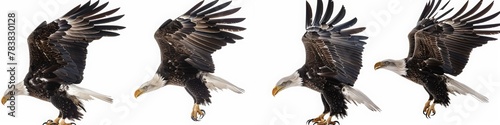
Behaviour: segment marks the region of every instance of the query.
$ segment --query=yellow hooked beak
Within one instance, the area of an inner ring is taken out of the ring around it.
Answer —
[[[278,92],[282,90],[283,87],[279,86],[275,86],[272,91],[272,95],[275,96]]]
[[[377,62],[374,66],[375,71],[376,70],[380,68],[385,66],[383,62]]]
[[[137,89],[134,94],[135,99],[136,98],[143,94],[143,91],[139,89]]]
[[[5,104],[7,101],[8,97],[7,96],[3,96],[1,101],[2,105],[6,105]]]

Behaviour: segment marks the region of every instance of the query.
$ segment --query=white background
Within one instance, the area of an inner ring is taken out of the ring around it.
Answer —
[[[281,92],[275,97],[271,96],[271,91],[277,81],[284,76],[289,75],[303,64],[305,57],[301,39],[304,32],[305,4],[304,0],[235,0],[229,7],[243,7],[234,17],[244,17],[248,19],[237,25],[247,27],[247,31],[237,33],[246,38],[213,54],[217,75],[245,89],[246,93],[240,95],[229,91],[211,92],[213,104],[201,107],[208,112],[201,122],[193,122],[190,117],[193,100],[182,87],[168,86],[142,96],[138,99],[133,98],[133,91],[152,76],[160,62],[159,50],[152,34],[165,20],[179,16],[196,4],[199,0],[131,1],[120,1],[112,0],[106,9],[122,7],[116,14],[127,14],[121,20],[112,23],[128,27],[118,32],[122,36],[94,41],[88,48],[87,63],[84,79],[80,86],[114,97],[115,101],[112,105],[101,101],[84,102],[87,110],[82,121],[76,121],[80,125],[126,125],[152,123],[163,124],[200,124],[285,125],[304,125],[307,119],[319,116],[323,109],[318,93],[302,87],[291,88]],[[366,93],[383,111],[373,113],[363,106],[348,105],[348,116],[340,121],[343,124],[444,124],[451,125],[492,124],[500,122],[500,102],[499,53],[500,43],[493,41],[474,50],[464,72],[455,78],[490,98],[490,103],[482,103],[469,96],[451,96],[451,105],[446,108],[436,104],[437,115],[427,120],[422,113],[423,106],[428,97],[423,88],[386,70],[373,71],[373,63],[388,58],[398,59],[406,57],[408,49],[407,33],[414,27],[426,0],[413,1],[381,0],[376,1],[356,0],[335,0],[335,14],[343,4],[348,10],[343,22],[356,16],[359,20],[355,27],[368,27],[364,34],[370,37],[366,42],[361,73],[354,87]],[[0,38],[5,42],[0,45],[0,59],[6,68],[6,20],[8,11],[17,11],[18,45],[18,80],[23,79],[29,65],[28,51],[26,38],[36,26],[44,20],[50,21],[62,15],[77,5],[88,1],[43,0],[17,1],[11,0],[1,2]],[[16,118],[8,117],[6,108],[0,108],[0,121],[2,125],[17,124],[40,124],[48,119],[56,118],[58,112],[50,103],[26,96],[19,96],[18,101]],[[6,90],[8,73],[4,70],[0,72],[2,84],[0,90]],[[449,7],[455,7],[455,12],[464,4],[465,0],[455,0],[450,3]],[[500,5],[496,4],[488,15],[500,10]],[[492,0],[486,0],[481,8],[487,6]],[[470,0],[469,9],[478,0]],[[500,17],[488,23],[500,23]],[[310,2],[315,9],[315,0]]]

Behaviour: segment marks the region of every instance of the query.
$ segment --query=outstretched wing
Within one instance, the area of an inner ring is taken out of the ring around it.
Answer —
[[[240,10],[240,7],[226,10],[224,11],[220,11],[229,5],[231,1],[226,2],[216,6],[214,6],[219,0],[215,0],[203,6],[202,7],[203,1],[201,1],[184,14],[174,20],[167,20],[155,33],[155,38],[162,49],[162,51],[168,51],[164,48],[170,48],[171,45],[175,50],[176,52],[189,56],[184,60],[194,67],[200,70],[208,72],[214,72],[214,65],[212,59],[211,54],[220,49],[228,43],[235,43],[235,39],[236,41],[244,38],[231,32],[246,30],[244,28],[227,24],[239,23],[246,18],[219,18],[235,13]],[[163,63],[169,59],[162,59]]]
[[[362,60],[361,58],[363,49],[364,49],[363,45],[366,44],[363,40],[365,40],[369,37],[354,34],[364,31],[365,27],[347,29],[356,23],[357,19],[355,18],[342,24],[335,25],[342,20],[345,15],[345,9],[343,6],[338,14],[332,19],[331,18],[333,11],[333,0],[329,0],[324,16],[323,13],[323,5],[322,0],[318,0],[314,20],[312,16],[312,10],[309,3],[306,0],[306,7],[307,11],[306,18],[306,30],[307,30],[302,39],[306,52],[306,64],[318,64],[313,67],[317,72],[317,74],[321,76],[333,77],[342,82],[348,84],[353,85],[356,80],[362,65]]]
[[[452,8],[448,10],[439,17],[435,19],[435,15],[429,14],[436,12],[438,6],[439,7],[441,3],[441,0],[438,1],[437,5],[434,5],[434,0],[431,1],[433,2],[427,2],[420,16],[416,26],[412,29],[408,35],[409,45],[408,57],[412,57],[415,50],[415,33],[428,26],[436,24],[436,22],[434,21],[439,19],[453,10],[453,8]],[[443,5],[444,6],[439,9],[442,10],[448,5],[450,1],[449,1]],[[430,16],[434,16],[431,18],[435,20],[433,20],[429,20]],[[424,19],[428,18],[427,19],[427,20]]]
[[[83,78],[83,71],[85,68],[85,61],[87,52],[86,48],[91,41],[97,40],[105,36],[117,36],[120,34],[108,30],[117,30],[122,29],[125,27],[112,25],[99,25],[106,23],[115,21],[124,16],[122,15],[106,18],[104,18],[116,12],[119,8],[98,14],[96,14],[106,7],[108,3],[98,6],[98,1],[92,4],[91,5],[90,1],[82,6],[78,5],[60,18],[50,23],[43,22],[31,33],[28,39],[28,44],[30,52],[30,72],[42,77],[47,82],[61,82],[67,84],[77,84],[81,82]]]
[[[433,0],[427,4],[423,11],[418,25],[415,30],[414,39],[414,49],[411,57],[413,58],[426,59],[433,58],[433,60],[438,60],[442,63],[441,67],[444,72],[455,76],[460,74],[467,63],[471,52],[475,48],[483,45],[490,41],[497,39],[483,35],[490,35],[500,33],[500,30],[488,30],[488,28],[493,28],[499,26],[500,23],[494,24],[481,24],[496,17],[500,12],[497,12],[489,16],[483,17],[493,6],[493,2],[477,13],[482,3],[482,0],[477,3],[474,7],[465,13],[468,3],[467,1],[462,8],[449,18],[442,20],[438,20],[450,12],[452,9],[447,11],[436,18],[437,13],[435,13],[441,2],[440,0],[434,5],[435,1]],[[441,9],[445,8],[447,4],[445,4]]]

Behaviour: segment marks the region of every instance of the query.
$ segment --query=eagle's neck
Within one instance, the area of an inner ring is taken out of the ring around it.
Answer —
[[[304,86],[303,78],[301,77],[306,77],[302,75],[298,72],[300,71],[296,71],[292,73],[292,74],[281,79],[278,83],[285,83],[283,84],[285,88],[300,86]]]
[[[29,93],[25,85],[24,86],[24,81],[22,81],[20,82],[15,84],[15,90],[13,91],[17,92],[14,94],[19,95],[29,95]]]
[[[163,79],[165,78],[161,75],[157,73],[155,73],[155,75],[153,77],[149,82],[149,84],[152,84],[156,86],[163,86],[167,85],[167,81]]]
[[[394,64],[391,66],[386,67],[386,69],[387,69],[396,73],[397,74],[402,76],[406,76],[407,74],[408,67],[407,69],[406,64],[406,59],[401,59],[397,60],[392,60],[390,61]]]

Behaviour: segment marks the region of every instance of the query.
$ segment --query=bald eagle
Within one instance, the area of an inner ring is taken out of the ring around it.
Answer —
[[[408,35],[409,43],[409,52],[407,57],[402,59],[389,59],[378,62],[374,65],[374,69],[386,69],[392,71],[401,76],[423,86],[429,95],[428,99],[424,106],[423,113],[428,119],[436,113],[434,108],[435,104],[440,104],[447,108],[450,103],[449,93],[454,94],[471,95],[481,102],[488,102],[488,98],[484,96],[462,83],[453,79],[448,75],[456,76],[460,74],[468,62],[471,51],[475,48],[483,45],[490,41],[497,39],[483,35],[490,35],[500,33],[500,30],[492,30],[488,29],[499,26],[500,24],[483,24],[483,23],[496,17],[500,12],[497,12],[489,16],[481,17],[493,7],[493,2],[479,12],[477,12],[482,4],[482,0],[477,3],[473,8],[466,12],[465,11],[468,5],[467,1],[462,8],[450,17],[445,19],[441,19],[453,10],[452,8],[440,14],[438,12],[446,7],[450,1],[446,3],[439,9],[441,4],[441,0],[436,1],[432,0],[426,4],[420,16],[417,24]]]
[[[191,120],[196,121],[201,120],[205,114],[205,111],[199,108],[199,105],[205,105],[211,103],[210,96],[210,90],[229,89],[236,93],[242,94],[244,90],[217,76],[213,75],[215,69],[211,54],[220,49],[228,43],[235,43],[235,39],[236,41],[244,38],[230,32],[242,31],[246,29],[244,28],[227,24],[240,23],[246,18],[223,18],[240,10],[241,7],[220,11],[232,3],[230,1],[214,6],[219,0],[215,0],[202,6],[203,0],[179,17],[173,20],[169,19],[162,24],[157,30],[154,35],[160,49],[161,55],[161,63],[152,79],[142,84],[134,93],[135,98],[145,93],[156,90],[167,85],[171,85],[182,86],[191,95],[194,100],[194,105],[191,114]]]
[[[306,0],[306,31],[302,38],[306,53],[306,60],[304,65],[289,76],[280,79],[272,91],[273,97],[279,92],[287,88],[297,86],[301,86],[309,88],[320,93],[324,108],[324,110],[320,116],[316,118],[308,120],[308,124],[311,123],[327,125],[338,123],[338,121],[331,121],[332,116],[343,118],[347,115],[347,107],[346,102],[359,103],[366,105],[371,111],[380,111],[379,107],[372,102],[367,96],[360,91],[353,88],[355,82],[362,66],[362,52],[366,43],[364,42],[368,37],[360,35],[354,35],[365,30],[365,27],[351,28],[357,21],[356,17],[344,23],[336,25],[344,18],[346,12],[343,6],[337,15],[331,19],[333,11],[333,0],[329,0],[326,10],[323,16],[323,5],[322,0],[318,0],[314,20],[312,16],[312,10],[310,5]],[[323,118],[328,112],[330,116],[326,120]]]
[[[50,125],[54,124],[63,125],[70,125],[64,120],[80,120],[83,115],[80,111],[86,111],[81,100],[91,100],[95,98],[111,103],[112,99],[105,95],[77,86],[83,79],[83,72],[85,68],[87,49],[86,49],[90,42],[105,37],[119,36],[119,34],[109,30],[114,30],[125,29],[121,26],[111,25],[101,25],[106,23],[118,20],[125,15],[107,17],[120,9],[118,8],[100,13],[109,3],[98,6],[98,1],[93,3],[89,1],[83,5],[78,5],[61,17],[49,23],[43,22],[28,36],[28,43],[30,59],[30,65],[29,70],[22,82],[16,83],[14,89],[7,89],[1,101],[4,105],[7,99],[11,97],[11,93],[15,93],[15,95],[26,95],[50,102],[59,110],[59,114],[55,120],[49,120],[43,124]]]

